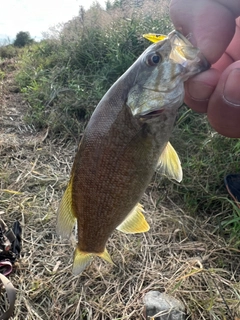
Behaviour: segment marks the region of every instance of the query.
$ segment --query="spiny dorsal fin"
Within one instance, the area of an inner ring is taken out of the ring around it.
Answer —
[[[143,37],[148,40],[154,43],[164,40],[168,37],[168,36],[160,34],[156,34],[151,33],[147,34],[143,34]]]
[[[66,238],[70,237],[73,228],[76,221],[76,218],[73,212],[72,207],[72,179],[71,179],[63,196],[60,203],[57,213],[57,226],[56,228],[58,236],[59,234],[62,238]]]
[[[162,174],[166,175],[169,179],[173,179],[179,182],[181,182],[183,176],[181,164],[180,160],[176,152],[170,143],[171,142],[168,142],[159,159],[159,161],[157,167],[157,171],[158,171]]]
[[[143,214],[142,215],[143,210],[143,206],[141,204],[137,204],[128,215],[126,218],[116,229],[122,232],[127,233],[140,233],[148,231],[150,228]]]

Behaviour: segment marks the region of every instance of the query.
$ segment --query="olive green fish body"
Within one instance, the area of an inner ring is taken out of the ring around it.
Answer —
[[[137,119],[133,117],[128,107],[124,104],[116,117],[109,126],[108,132],[104,135],[101,129],[100,123],[105,123],[108,119],[107,109],[105,114],[96,114],[94,122],[90,122],[80,145],[75,161],[73,173],[72,187],[73,211],[77,213],[78,218],[78,246],[81,251],[90,252],[103,252],[107,240],[114,230],[126,217],[140,199],[150,181],[155,170],[162,150],[169,139],[169,131],[165,129],[165,125],[169,126],[173,126],[174,118],[170,113],[168,121],[166,119],[167,115],[163,114],[147,123],[142,119]],[[98,125],[99,131],[95,126],[95,120]]]
[[[150,46],[136,61],[115,83],[103,97],[93,114],[87,126],[77,152],[74,162],[69,183],[61,201],[58,212],[57,231],[63,238],[70,235],[76,220],[78,227],[78,242],[74,257],[73,273],[77,274],[83,271],[95,254],[112,263],[106,248],[106,242],[116,228],[121,231],[129,233],[146,232],[149,227],[142,213],[143,209],[139,202],[157,167],[161,167],[161,172],[178,181],[182,180],[182,170],[178,156],[168,141],[172,131],[177,111],[183,101],[184,93],[184,87],[183,82],[190,76],[206,69],[208,65],[197,49],[192,46],[179,32],[174,31],[161,41]]]

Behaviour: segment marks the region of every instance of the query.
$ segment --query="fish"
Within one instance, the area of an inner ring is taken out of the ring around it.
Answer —
[[[182,105],[184,96],[184,82],[190,77],[209,68],[209,64],[198,48],[194,47],[179,31],[174,30],[167,35],[147,34],[143,36],[153,42],[130,67],[111,87],[102,98],[93,113],[87,125],[77,151],[73,164],[68,184],[60,203],[57,213],[57,234],[63,238],[69,238],[77,221],[77,243],[74,254],[72,272],[76,275],[81,274],[97,255],[113,265],[111,257],[106,248],[107,241],[115,230],[131,234],[149,231],[149,225],[145,219],[143,206],[139,203],[156,170],[178,182],[182,181],[182,170],[179,158],[169,141],[173,128],[178,109]]]

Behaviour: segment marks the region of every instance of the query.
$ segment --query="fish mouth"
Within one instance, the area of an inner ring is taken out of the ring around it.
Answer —
[[[208,70],[211,66],[211,64],[210,64],[202,53],[202,52],[199,51],[198,55],[199,59],[199,61],[198,66],[201,72]]]
[[[210,68],[210,64],[199,49],[193,46],[188,39],[183,36],[179,31],[175,30],[168,34],[168,38],[170,39],[172,49],[169,57],[177,63],[178,63],[185,69],[185,73],[188,77],[198,73],[206,70]]]

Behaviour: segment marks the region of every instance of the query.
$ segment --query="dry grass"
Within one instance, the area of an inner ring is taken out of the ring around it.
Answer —
[[[109,241],[107,246],[116,266],[111,266],[97,258],[79,278],[71,274],[72,254],[75,241],[74,235],[70,241],[61,242],[56,236],[55,230],[56,220],[56,209],[67,182],[75,150],[76,145],[70,141],[49,140],[46,132],[35,132],[33,128],[25,126],[21,120],[26,106],[20,104],[20,97],[15,95],[5,99],[8,93],[6,87],[2,86],[2,94],[0,116],[0,216],[9,226],[17,219],[21,222],[23,229],[23,239],[22,256],[10,278],[17,290],[17,299],[14,319],[22,320],[51,319],[85,320],[142,319],[143,306],[142,297],[150,290],[159,290],[173,295],[181,300],[186,306],[187,312],[192,320],[208,319],[233,319],[240,316],[240,252],[228,245],[224,239],[214,234],[215,227],[207,217],[192,217],[177,206],[167,196],[163,204],[157,204],[157,192],[154,181],[149,187],[142,201],[146,210],[146,217],[151,227],[150,233],[136,235],[126,235],[116,231]],[[0,296],[0,309],[4,307],[4,296]]]
[[[114,28],[114,23],[117,21],[121,21],[121,19],[129,21],[134,18],[142,19],[148,17],[153,20],[163,18],[169,14],[169,10],[170,0],[163,0],[159,1],[151,0],[140,1],[142,5],[136,6],[136,0],[128,0],[119,8],[115,8],[107,11],[97,5],[93,5],[90,9],[85,12],[80,9],[79,15],[66,23],[60,27],[60,30],[62,26],[62,35],[66,37],[67,41],[73,42],[79,39],[79,33],[83,32],[87,28],[91,28],[95,29],[97,25],[101,29],[105,28],[110,27]],[[58,30],[52,29],[49,33],[45,33],[46,38],[54,38],[58,37]],[[157,32],[161,32],[158,29]]]

